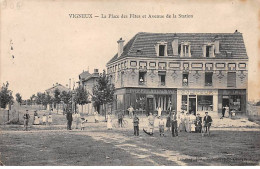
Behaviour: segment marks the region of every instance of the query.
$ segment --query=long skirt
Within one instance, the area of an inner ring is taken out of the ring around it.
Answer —
[[[185,129],[185,122],[184,121],[180,121],[179,126],[179,131],[184,131]]]
[[[107,129],[112,129],[112,119],[109,119],[107,122]]]

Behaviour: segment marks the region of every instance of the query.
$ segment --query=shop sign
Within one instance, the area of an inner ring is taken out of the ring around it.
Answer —
[[[202,90],[196,89],[198,90],[178,90],[178,94],[187,95],[210,95],[217,94],[217,90]]]
[[[219,94],[220,93],[224,95],[245,95],[246,94],[246,90],[219,90]]]
[[[126,91],[127,93],[131,93],[146,94],[176,94],[177,92],[176,90],[172,89],[173,90],[167,89],[127,89]]]

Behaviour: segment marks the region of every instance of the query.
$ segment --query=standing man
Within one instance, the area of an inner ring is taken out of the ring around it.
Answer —
[[[139,119],[135,113],[133,120],[134,130],[134,134],[135,136],[139,136]]]
[[[66,119],[67,117],[67,130],[73,130],[71,128],[73,119],[72,115],[72,111],[70,106],[67,110]]]
[[[128,109],[129,113],[129,117],[132,118],[133,116],[133,112],[134,110],[131,104],[130,107]]]
[[[26,112],[23,117],[24,119],[24,127],[27,132],[28,129],[28,125],[30,117],[29,113],[28,115],[28,110],[26,110]]]
[[[205,112],[205,116],[203,120],[205,129],[206,129],[206,132],[209,136],[210,134],[210,128],[212,121],[211,115],[210,117],[208,114],[208,112]]]
[[[178,136],[177,121],[177,114],[175,110],[173,110],[172,123],[172,137]]]
[[[123,127],[123,123],[122,125],[123,121],[123,115],[121,111],[118,113],[118,124],[120,128],[120,126]]]
[[[36,117],[38,117],[38,114],[36,109],[34,112],[34,117],[33,121],[34,119],[33,124],[35,124]]]

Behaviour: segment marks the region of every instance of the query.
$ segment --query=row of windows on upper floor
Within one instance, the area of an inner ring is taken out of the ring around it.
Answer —
[[[174,42],[173,42],[172,46],[173,54],[174,56],[178,55],[181,57],[192,57],[191,44],[190,42],[181,42],[179,45],[178,40]],[[218,40],[214,42],[209,42],[202,45],[202,56],[207,58],[214,57],[216,56],[214,55],[219,53],[219,42]],[[168,56],[167,49],[168,44],[164,41],[160,41],[162,42],[157,42],[156,46],[155,44],[155,49],[157,56]],[[137,54],[142,54],[142,50],[140,48],[138,51],[137,49]],[[227,52],[227,57],[229,54],[229,52]]]
[[[228,72],[227,75],[227,87],[236,87],[236,72]],[[212,78],[213,76],[213,72],[206,72],[205,75],[205,86],[213,86],[213,82]],[[145,85],[146,83],[146,72],[139,72],[139,76],[138,81],[139,85]],[[183,73],[182,76],[182,86],[189,86],[189,73]],[[160,74],[159,75],[159,85],[164,86],[166,85],[166,74],[162,73]]]
[[[150,63],[149,61],[149,68],[152,69],[156,69],[157,67],[156,65],[158,64],[158,69],[162,70],[166,70],[167,66],[172,69],[180,69],[181,67],[182,66],[184,70],[188,70],[190,67],[194,69],[203,69],[203,66],[205,66],[205,70],[213,70],[214,64],[212,63],[202,63],[196,62],[192,63],[184,62],[185,63],[177,62],[155,62],[151,61]],[[225,69],[227,66],[228,70],[236,70],[237,68],[237,64],[239,69],[246,69],[246,63],[215,63],[215,67],[218,69]],[[116,72],[117,71],[126,68],[126,61],[119,64],[117,64],[108,68],[108,73]],[[139,61],[139,69],[147,69],[147,65],[148,65],[147,61]],[[136,61],[130,61],[130,67],[132,68],[136,68],[138,62]]]

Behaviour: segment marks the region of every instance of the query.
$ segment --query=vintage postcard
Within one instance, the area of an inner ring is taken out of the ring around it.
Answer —
[[[0,82],[1,86],[0,97],[0,165],[7,166],[259,166],[260,162],[260,45],[260,2],[256,0],[230,0],[208,1],[175,0],[171,1],[155,0],[138,0],[128,1],[110,0],[0,0]]]

